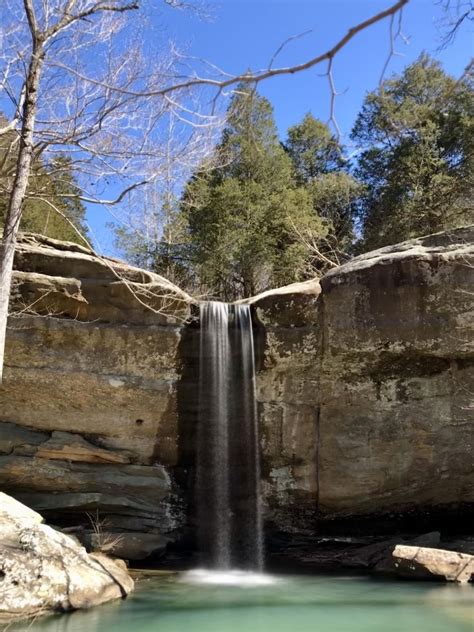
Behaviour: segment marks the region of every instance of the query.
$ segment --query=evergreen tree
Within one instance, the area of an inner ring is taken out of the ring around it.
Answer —
[[[298,182],[307,189],[311,197],[315,216],[322,218],[326,226],[327,234],[322,236],[320,245],[315,241],[319,250],[336,259],[349,250],[354,238],[353,227],[353,217],[357,200],[361,192],[361,187],[348,172],[346,162],[343,157],[343,148],[326,125],[308,113],[301,122],[288,130],[288,138],[285,146],[293,162]]]
[[[192,255],[202,287],[213,294],[228,300],[253,295],[267,288],[301,279],[305,274],[308,255],[307,247],[295,236],[294,227],[309,227],[316,232],[324,232],[325,228],[312,209],[311,198],[307,190],[297,185],[291,160],[279,142],[271,104],[254,90],[240,85],[231,101],[227,114],[227,123],[216,151],[216,159],[219,166],[211,170],[196,173],[187,185],[182,202],[182,210],[188,221]]]
[[[360,250],[375,248],[416,236],[456,227],[474,221],[473,184],[474,152],[474,95],[470,78],[458,81],[444,72],[438,62],[423,54],[415,63],[407,67],[402,75],[386,80],[379,91],[368,93],[351,136],[364,147],[356,173],[366,187],[366,194],[362,197],[359,212],[363,233]]]
[[[285,146],[293,161],[298,179],[301,184],[308,184],[321,175],[341,170],[345,163],[342,156],[342,149],[338,141],[330,131],[327,125],[314,117],[311,113],[307,113],[301,122],[288,130],[288,138]]]

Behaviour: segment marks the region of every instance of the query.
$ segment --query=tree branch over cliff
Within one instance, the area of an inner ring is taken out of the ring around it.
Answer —
[[[367,29],[371,26],[398,13],[410,0],[398,0],[395,4],[349,29],[345,35],[328,50],[302,63],[286,67],[272,68],[273,57],[268,68],[255,72],[249,72],[228,76],[224,79],[196,76],[192,76],[182,81],[173,82],[168,85],[158,89],[140,91],[125,89],[110,84],[105,81],[90,77],[63,63],[56,61],[51,64],[76,76],[80,79],[124,95],[139,97],[160,97],[176,91],[203,86],[214,88],[220,91],[241,83],[257,84],[270,78],[283,75],[292,75],[312,68],[326,61],[330,63],[339,52],[359,33]]]

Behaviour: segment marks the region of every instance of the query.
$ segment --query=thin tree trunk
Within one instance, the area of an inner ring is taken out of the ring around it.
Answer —
[[[33,49],[27,76],[25,100],[23,108],[23,119],[20,137],[20,145],[15,176],[10,196],[3,232],[2,242],[0,248],[0,383],[2,379],[9,301],[16,241],[21,218],[22,208],[29,180],[33,146],[33,137],[37,107],[37,98],[44,53],[41,44],[35,43]]]

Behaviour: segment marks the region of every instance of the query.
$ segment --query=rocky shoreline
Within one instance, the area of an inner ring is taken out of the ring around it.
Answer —
[[[93,607],[112,600],[125,599],[134,588],[134,579],[166,574],[170,571],[137,568],[130,571],[122,560],[113,559],[99,552],[87,553],[77,538],[46,525],[40,515],[5,494],[0,493],[0,623],[7,623],[48,614]],[[355,571],[396,578],[467,583],[474,579],[474,546],[474,540],[442,542],[438,531],[405,541],[398,537],[385,540],[378,538],[325,538],[313,539],[310,549],[304,554],[300,551],[293,561],[298,572],[334,572]],[[279,560],[286,573],[292,571],[291,554]],[[279,572],[278,556],[274,556],[270,562],[270,572]],[[107,534],[97,533],[102,539]]]

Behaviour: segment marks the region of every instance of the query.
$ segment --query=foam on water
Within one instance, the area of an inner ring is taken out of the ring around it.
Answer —
[[[269,574],[238,570],[223,570],[195,569],[179,575],[178,581],[185,583],[215,585],[249,587],[260,586],[269,586],[280,582],[280,579]]]

